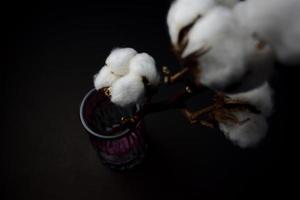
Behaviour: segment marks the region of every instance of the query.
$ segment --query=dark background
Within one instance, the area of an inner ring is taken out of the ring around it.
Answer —
[[[104,63],[106,57],[113,47],[132,47],[138,50],[147,52],[155,58],[159,67],[163,65],[171,66],[174,71],[179,67],[171,52],[165,19],[170,1],[122,1],[100,1],[96,3],[43,1],[39,3],[15,2],[2,6],[3,22],[2,27],[7,36],[2,38],[7,46],[3,60],[9,60],[1,68],[1,178],[1,199],[132,199],[152,199],[162,197],[166,199],[217,198],[215,197],[238,199],[278,196],[286,197],[292,195],[297,188],[296,175],[296,162],[300,159],[297,153],[298,115],[296,110],[299,106],[297,97],[299,73],[298,67],[277,66],[271,83],[275,89],[275,111],[270,121],[270,128],[268,136],[257,148],[244,150],[232,145],[218,130],[205,128],[198,125],[190,126],[178,111],[169,111],[148,116],[146,120],[150,146],[150,152],[143,165],[132,171],[121,173],[113,172],[101,164],[81,125],[78,114],[80,102],[87,91],[92,88],[92,77]],[[165,91],[167,95],[176,89],[162,88],[158,97],[162,97]],[[200,101],[205,101],[206,95],[200,97]]]

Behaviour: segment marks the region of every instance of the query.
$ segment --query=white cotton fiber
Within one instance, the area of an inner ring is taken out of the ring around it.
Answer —
[[[210,12],[201,20],[198,21],[189,32],[188,37],[189,42],[182,55],[183,58],[193,53],[202,48],[209,48],[209,51],[198,59],[199,63],[200,63],[201,73],[199,78],[201,83],[213,89],[222,89],[234,82],[236,82],[243,76],[246,71],[246,61],[252,49],[254,48],[253,39],[241,29],[230,9],[220,6],[215,8]]]
[[[149,54],[145,53],[139,53],[130,60],[129,69],[130,73],[132,73],[141,77],[145,77],[152,85],[157,85],[159,82],[160,78],[156,68],[155,61]]]
[[[114,82],[114,83],[111,88],[111,101],[116,104],[123,107],[129,105],[133,104],[138,103],[143,100],[144,96],[144,85],[142,81],[141,77],[137,76],[133,74],[128,74]]]
[[[114,81],[115,81],[120,77],[116,75],[111,72],[109,67],[105,66],[103,66],[100,71],[96,74],[94,76],[94,87],[98,90],[104,87],[110,87]]]
[[[198,17],[204,16],[209,10],[215,6],[215,4],[214,0],[176,0],[171,6],[168,12],[167,18],[167,22],[170,36],[172,44],[176,46],[178,41],[179,33],[183,28],[191,24]]]
[[[238,4],[234,9],[234,11],[237,17],[236,17],[245,28],[251,33],[255,34],[259,38],[264,41],[270,44],[274,50],[280,61],[286,63],[290,63],[299,62],[300,50],[300,11],[300,0],[248,0]]]
[[[268,126],[266,120],[262,115],[246,112],[237,112],[233,114],[242,122],[240,124],[230,123],[219,123],[219,127],[220,129],[229,140],[235,144],[243,148],[252,147],[258,144],[266,135],[268,128]]]
[[[228,95],[230,98],[246,102],[254,106],[262,112],[262,115],[266,117],[270,115],[272,111],[273,106],[273,102],[272,98],[273,92],[271,88],[267,82],[252,90],[242,93],[235,94],[231,95]]]
[[[233,7],[238,3],[241,1],[239,0],[215,0],[218,4],[232,8]]]
[[[111,71],[117,75],[122,76],[128,73],[128,68],[129,62],[137,53],[134,49],[130,48],[116,48],[118,49],[114,49],[107,58],[105,62],[107,66],[111,69]]]
[[[253,38],[252,44],[253,48],[252,49],[247,56],[246,63],[247,72],[245,76],[242,78],[238,88],[240,92],[250,90],[260,86],[270,79],[271,75],[273,71],[274,62],[275,58],[274,53],[270,46],[270,45],[265,44],[262,48],[257,48],[258,43],[259,41]]]
[[[217,43],[230,36],[229,34],[232,33],[236,36],[234,29],[236,25],[234,18],[230,10],[224,7],[217,6],[202,19],[197,21],[189,32],[188,37],[189,42],[183,53],[182,57],[185,57],[199,49],[206,46],[209,47],[214,47]]]

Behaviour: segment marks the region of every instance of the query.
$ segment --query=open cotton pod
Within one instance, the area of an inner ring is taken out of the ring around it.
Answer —
[[[110,87],[113,83],[115,81],[120,77],[111,72],[110,68],[107,66],[103,66],[100,71],[96,74],[94,76],[94,87],[98,90],[105,87]]]
[[[243,28],[232,11],[233,10],[223,6],[216,6],[204,17],[196,22],[187,35],[188,41],[187,45],[184,50],[181,59],[188,62],[194,63],[194,66],[199,68],[201,72],[197,77],[195,81],[215,90],[220,90],[233,93],[247,91],[256,88],[268,80],[272,72],[274,59],[273,51],[269,45],[263,45],[259,46],[260,42],[245,30]]]
[[[106,64],[114,74],[121,76],[127,74],[129,69],[128,68],[130,60],[138,53],[133,49],[131,48],[117,48],[113,50],[107,58],[105,62]]]
[[[239,123],[234,123],[230,122],[226,123],[219,123],[219,128],[230,141],[235,144],[242,148],[253,147],[255,146],[266,136],[268,128],[268,125],[264,116],[259,114],[255,114],[250,112],[244,111],[240,111],[242,112],[235,112],[233,113],[236,118],[241,122]]]
[[[128,65],[131,58],[135,56],[137,52],[134,49],[130,48],[117,48],[113,50],[112,50],[110,54],[105,61],[106,65],[103,67],[101,69],[98,73],[94,75],[94,87],[98,90],[105,87],[109,87],[118,79],[122,76],[128,73],[129,69]]]
[[[139,53],[130,60],[129,69],[129,73],[134,74],[141,77],[145,78],[151,85],[155,86],[159,84],[160,78],[156,68],[155,61],[149,54],[145,53]]]
[[[141,77],[137,76],[134,74],[128,74],[119,79],[112,85],[111,90],[111,101],[116,104],[123,107],[137,103],[141,103],[143,101],[144,97],[145,89],[144,84]]]
[[[180,32],[185,28],[194,23],[197,18],[204,16],[209,10],[215,6],[215,4],[214,0],[176,0],[171,6],[168,12],[167,19],[167,23],[172,44],[176,47],[178,45]]]
[[[243,31],[237,22],[229,8],[218,6],[211,11],[202,19],[196,22],[188,34],[188,43],[182,54],[182,59],[187,59],[188,56],[202,49],[209,49],[205,54],[195,58],[201,71],[200,76],[195,80],[212,89],[218,90],[222,90],[233,83],[237,82],[244,76],[247,71],[247,59],[255,45],[251,44],[252,38]]]
[[[254,37],[253,33],[248,31],[244,26],[243,21],[238,19],[235,9],[242,2],[238,0],[205,0],[201,1],[195,0],[177,0],[172,5],[169,11],[167,20],[172,43],[176,50],[179,46],[179,54],[184,63],[191,63],[198,66],[201,72],[196,79],[197,84],[200,83],[214,90],[220,90],[233,93],[247,91],[259,86],[269,79],[273,68],[274,55],[270,45],[259,45],[261,41]],[[182,32],[184,32],[184,38],[182,38]]]
[[[137,53],[134,49],[130,48],[119,48],[113,50],[107,58],[105,62],[106,64],[94,78],[94,85],[97,90],[105,87],[109,88],[107,95],[111,97],[111,101],[116,104],[120,106],[126,106],[131,104],[140,103],[144,100],[145,92],[145,84],[156,86],[159,84],[160,78],[159,74],[156,68],[155,61],[149,54],[145,53]]]
[[[132,58],[129,63],[129,73],[124,76],[116,81],[112,86],[111,91],[111,100],[112,102],[121,106],[125,106],[136,103],[143,103],[145,96],[145,83],[144,79],[146,79],[149,84],[156,86],[159,84],[160,78],[155,65],[155,61],[149,54],[145,53],[139,53]]]
[[[185,33],[197,20],[201,20],[210,10],[216,6],[220,5],[231,8],[237,3],[241,1],[238,0],[175,0],[171,6],[168,12],[167,19],[167,23],[172,44],[176,49],[180,48],[182,40],[186,40],[183,38]]]
[[[256,108],[256,109],[262,113],[253,113],[247,110],[233,111],[231,113],[238,121],[238,123],[230,121],[225,121],[219,122],[219,127],[222,132],[224,132],[225,136],[234,143],[242,147],[249,147],[254,146],[259,143],[261,139],[265,137],[268,127],[266,120],[266,118],[271,114],[273,106],[272,94],[272,90],[267,82],[259,87],[250,91],[227,96],[234,100],[248,103]]]

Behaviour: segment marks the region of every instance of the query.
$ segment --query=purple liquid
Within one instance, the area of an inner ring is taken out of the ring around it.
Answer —
[[[129,117],[134,115],[138,111],[139,107],[135,106],[124,108],[112,104],[108,98],[95,90],[91,90],[86,96],[83,101],[80,110],[81,120],[87,132],[89,133],[92,144],[96,149],[102,161],[109,166],[114,169],[122,170],[131,168],[141,161],[145,154],[146,145],[144,137],[145,128],[142,119],[138,120],[132,127],[126,127],[120,124],[121,117]]]

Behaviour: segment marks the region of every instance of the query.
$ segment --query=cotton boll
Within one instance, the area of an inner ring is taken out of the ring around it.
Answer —
[[[230,98],[246,102],[254,106],[262,112],[262,116],[263,115],[266,117],[270,115],[272,111],[273,106],[273,102],[272,98],[273,92],[271,88],[267,82],[266,82],[259,87],[249,91],[242,93],[228,95]]]
[[[176,0],[171,6],[168,12],[167,18],[167,22],[169,30],[169,32],[172,44],[176,46],[177,44],[180,31],[185,27],[191,24],[195,20],[199,17],[204,16],[209,10],[215,6],[215,4],[214,0]]]
[[[250,0],[240,3],[234,8],[234,12],[240,22],[240,23],[244,25],[245,29],[254,34],[259,38],[264,41],[270,44],[275,51],[280,61],[287,63],[292,63],[299,62],[300,50],[300,46],[298,45],[300,42],[300,20],[299,22],[300,15],[300,0],[295,0]]]
[[[128,74],[114,82],[114,83],[111,88],[111,101],[116,104],[123,107],[126,106],[133,104],[138,103],[142,101],[144,96],[144,85],[142,81],[141,77],[137,76],[133,74]]]
[[[230,9],[225,7],[219,6],[213,9],[204,17],[200,20],[198,20],[190,31],[188,35],[188,40],[189,40],[188,44],[183,53],[182,57],[185,57],[198,50],[202,48],[202,47],[206,47],[217,48],[220,42],[228,40],[234,40],[230,42],[234,42],[245,45],[249,41],[248,34],[243,30]],[[247,39],[244,43],[243,39]],[[235,50],[232,47],[231,50]]]
[[[183,53],[182,57],[184,58],[202,48],[210,48],[209,51],[198,59],[201,72],[199,79],[201,83],[213,89],[221,90],[231,83],[236,82],[246,73],[246,59],[254,45],[250,46],[252,38],[241,29],[230,9],[223,7],[216,7],[201,20],[197,21],[196,23],[190,31],[188,35],[188,44]]]
[[[134,49],[130,48],[116,48],[118,49],[114,49],[107,58],[105,62],[107,66],[111,69],[111,71],[117,75],[122,76],[128,73],[128,68],[129,62],[137,53]]]
[[[139,53],[131,59],[129,66],[130,73],[132,73],[139,76],[144,77],[148,80],[150,84],[155,85],[157,85],[159,82],[160,78],[155,65],[155,61],[149,54],[145,53]]]
[[[266,135],[268,128],[268,126],[266,120],[262,115],[250,113],[248,112],[237,112],[233,114],[242,122],[240,124],[228,123],[219,123],[219,127],[226,137],[235,144],[241,147],[242,148],[252,147],[258,144]]]
[[[94,79],[94,87],[98,90],[104,87],[110,87],[114,81],[115,81],[120,77],[116,75],[111,72],[109,67],[105,66],[103,67],[102,67],[98,74],[95,74]]]

